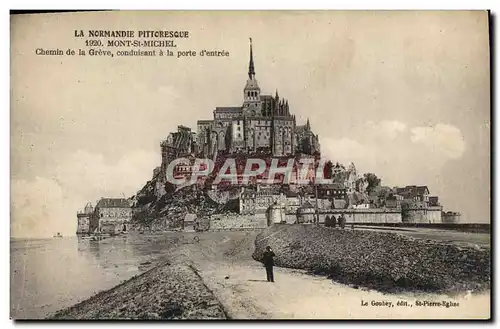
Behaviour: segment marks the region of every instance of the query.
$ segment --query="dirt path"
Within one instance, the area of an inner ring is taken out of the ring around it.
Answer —
[[[385,295],[379,292],[356,289],[335,283],[323,277],[312,276],[300,271],[281,268],[275,268],[275,283],[268,283],[265,279],[265,271],[260,265],[231,265],[218,263],[199,270],[207,286],[212,290],[222,303],[230,317],[236,319],[395,319],[426,318],[430,319],[455,318],[467,319],[474,318],[487,318],[489,314],[489,299],[488,295],[476,296],[465,296],[458,298],[453,298],[437,295]],[[460,303],[458,307],[415,307],[417,300],[441,301],[446,300]],[[372,301],[383,302],[392,302],[393,307],[371,305]],[[397,306],[398,301],[407,302],[408,306]],[[362,301],[369,302],[369,306],[361,306]]]
[[[453,297],[441,295],[388,295],[377,292],[358,289],[332,282],[324,277],[308,275],[303,271],[275,267],[275,283],[267,283],[263,266],[251,258],[253,243],[256,233],[231,232],[217,237],[209,235],[201,236],[199,243],[187,244],[178,252],[185,260],[196,268],[209,289],[213,291],[225,308],[228,315],[235,319],[398,319],[424,318],[430,319],[457,318],[461,319],[480,318],[487,318],[490,312],[488,295]],[[416,301],[451,301],[460,303],[455,307],[416,307]],[[372,302],[392,302],[391,306],[379,306],[371,305]],[[407,306],[397,306],[398,301],[407,303]],[[361,306],[362,302],[368,302],[368,306]]]
[[[314,278],[294,270],[275,268],[276,283],[270,283],[266,281],[264,268],[258,265],[228,265],[218,264],[212,267],[201,270],[201,274],[206,284],[219,298],[231,318],[242,319],[270,319],[303,318],[332,318],[333,312],[323,309],[303,307],[307,304],[316,304],[314,300],[330,304],[334,302],[333,286],[330,281],[320,278]],[[298,287],[298,289],[289,289],[292,287]]]

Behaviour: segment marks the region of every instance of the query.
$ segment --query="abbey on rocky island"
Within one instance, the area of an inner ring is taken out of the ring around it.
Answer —
[[[198,120],[196,133],[186,126],[179,126],[177,132],[171,133],[166,140],[161,143],[162,151],[162,160],[163,167],[176,157],[189,155],[211,158],[215,155],[230,154],[265,154],[271,156],[294,156],[298,154],[319,155],[320,151],[319,137],[312,131],[308,118],[305,125],[297,125],[295,115],[291,114],[289,104],[287,100],[280,98],[277,91],[275,96],[262,94],[255,76],[255,70],[252,43],[250,38],[250,55],[247,81],[243,91],[243,102],[241,106],[227,107],[217,107],[213,112],[213,120]]]

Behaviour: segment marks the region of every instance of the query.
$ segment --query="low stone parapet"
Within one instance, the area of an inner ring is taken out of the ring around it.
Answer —
[[[231,214],[226,214],[222,215],[214,215],[210,217],[209,231],[219,231],[242,230],[253,230],[265,228],[267,227],[267,220],[264,214],[249,215]]]

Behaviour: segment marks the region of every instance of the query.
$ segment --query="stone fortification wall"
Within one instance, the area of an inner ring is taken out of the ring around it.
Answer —
[[[459,214],[454,213],[452,214],[442,214],[442,223],[447,224],[456,224],[460,223],[460,219],[461,215]]]
[[[246,215],[232,214],[221,214],[219,215],[213,215],[210,217],[209,226],[208,230],[212,231],[225,230],[235,230],[258,229],[267,228],[267,220],[265,214]]]
[[[427,223],[431,224],[436,223],[442,223],[441,215],[442,211],[441,207],[430,207],[426,208],[409,208],[403,210],[403,222],[408,223]]]
[[[402,223],[402,216],[400,211],[396,210],[372,208],[374,209],[338,209],[320,210],[319,219],[320,224],[324,223],[326,216],[335,216],[336,219],[343,214],[348,224],[353,223]],[[296,214],[286,213],[286,222],[289,224],[294,224],[297,218]]]
[[[402,216],[400,211],[396,210],[380,209],[374,208],[372,209],[340,209],[330,210],[327,212],[320,212],[319,219],[320,217],[320,223],[324,223],[324,221],[327,215],[331,217],[332,215],[337,218],[342,214],[345,218],[347,223],[402,223]]]

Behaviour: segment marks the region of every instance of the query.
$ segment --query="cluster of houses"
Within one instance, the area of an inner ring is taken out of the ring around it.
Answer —
[[[382,209],[425,209],[433,207],[440,207],[438,196],[431,196],[427,186],[412,186],[389,188],[383,193],[376,196],[370,196],[365,193],[361,193],[357,191],[348,191],[344,184],[338,183],[319,185],[317,187],[309,186],[298,191],[287,187],[278,188],[270,186],[266,188],[258,186],[254,188],[242,189],[239,198],[239,212],[242,214],[252,214],[265,212],[270,205],[279,203],[285,206],[287,212],[295,212],[304,204],[308,203],[313,205],[318,204],[318,209],[371,209],[375,208]]]
[[[427,186],[386,187],[382,187],[370,195],[360,192],[359,188],[350,190],[343,184],[335,183],[326,185],[310,186],[297,191],[287,186],[282,186],[278,188],[268,187],[262,187],[242,189],[238,202],[238,208],[240,215],[253,216],[257,217],[265,213],[270,222],[305,223],[318,221],[323,222],[327,216],[346,216],[348,221],[370,223],[426,223],[430,224],[443,223],[458,223],[460,219],[460,213],[443,212],[437,196],[432,196]]]
[[[437,196],[432,196],[427,186],[419,186],[413,185],[404,187],[382,188],[381,192],[371,196],[360,191],[359,187],[350,189],[346,184],[338,183],[320,185],[296,188],[284,185],[258,185],[242,188],[238,194],[237,212],[242,216],[259,218],[262,214],[269,218],[269,222],[278,222],[291,221],[297,223],[305,223],[314,221],[318,212],[346,214],[348,216],[364,212],[373,213],[366,220],[377,222],[387,218],[386,213],[392,214],[399,213],[399,217],[392,217],[399,221],[404,221],[404,213],[414,214],[423,213],[422,217],[415,222],[427,222],[427,211],[441,216],[428,222],[459,222],[460,213],[442,213],[442,209]],[[86,235],[105,234],[114,235],[126,233],[130,230],[133,212],[132,201],[122,198],[101,198],[94,207],[91,203],[87,204],[83,211],[77,213],[78,224],[77,229],[77,235]]]

